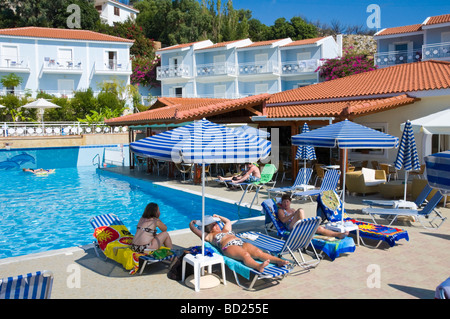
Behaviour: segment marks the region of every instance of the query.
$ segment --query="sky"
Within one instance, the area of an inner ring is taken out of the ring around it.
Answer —
[[[398,0],[394,1],[378,0],[285,0],[233,0],[233,7],[236,9],[249,9],[252,13],[252,17],[257,19],[266,25],[271,26],[277,18],[284,17],[288,21],[295,16],[301,16],[312,22],[320,21],[322,23],[330,24],[331,21],[336,20],[340,22],[344,25],[358,25],[367,26],[367,20],[373,11],[367,12],[367,7],[371,4],[375,4],[379,6],[380,18],[380,29],[399,26],[403,26],[422,23],[427,17],[445,14],[450,14],[450,0]]]

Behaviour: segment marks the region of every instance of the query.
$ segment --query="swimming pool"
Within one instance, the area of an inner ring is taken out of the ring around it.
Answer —
[[[174,189],[138,179],[119,175],[99,170],[92,166],[60,168],[53,174],[38,176],[20,171],[1,171],[0,177],[3,182],[2,191],[0,195],[0,259],[88,244],[93,242],[93,230],[89,222],[90,218],[98,214],[113,213],[119,216],[132,233],[148,202],[156,202],[160,207],[162,220],[168,227],[169,231],[187,228],[191,219],[201,219],[201,196]],[[205,198],[206,214],[216,213],[227,217],[232,220],[238,219],[237,208],[235,204]],[[254,209],[250,216],[259,216],[260,212]]]

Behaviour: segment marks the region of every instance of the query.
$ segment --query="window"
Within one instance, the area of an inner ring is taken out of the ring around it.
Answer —
[[[1,47],[1,65],[4,66],[10,66],[12,62],[17,62],[18,60],[18,47],[16,46],[5,45]]]
[[[120,8],[116,7],[114,7],[114,15],[116,16],[120,16]]]
[[[214,98],[225,98],[226,90],[226,85],[215,85],[214,88]]]
[[[355,155],[358,154],[362,154],[377,155],[380,157],[387,157],[387,153],[385,149],[349,149],[349,154]],[[360,123],[365,126],[384,133],[388,133],[387,130],[387,123]]]
[[[107,62],[106,63],[107,68],[112,69],[116,69],[117,65],[117,52],[115,51],[106,51],[105,53],[105,57]]]
[[[74,90],[74,80],[68,79],[59,79],[58,82],[58,92],[62,95],[67,96],[72,94]]]
[[[297,53],[297,61],[306,60],[312,59],[311,58],[311,52],[299,52],[301,53]]]
[[[442,32],[441,35],[441,43],[446,43],[450,42],[450,32]]]
[[[175,88],[171,88],[171,89],[173,93],[170,95],[177,97],[182,97],[183,95],[183,88],[181,87],[173,87]]]
[[[255,84],[255,94],[258,95],[256,94],[268,93],[268,84],[266,83],[262,83],[264,84]]]
[[[60,66],[70,66],[71,63],[73,63],[72,49],[68,48],[61,48],[59,49],[58,50],[58,55],[57,62],[58,62]]]

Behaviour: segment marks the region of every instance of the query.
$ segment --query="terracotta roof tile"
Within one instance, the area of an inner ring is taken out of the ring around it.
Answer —
[[[199,41],[195,42],[187,43],[183,44],[179,44],[163,48],[158,50],[158,52],[162,51],[166,51],[171,50],[180,49],[184,48],[189,47],[199,42],[203,42],[202,41]]]
[[[253,47],[262,46],[267,46],[272,45],[272,44],[285,39],[274,39],[276,40],[271,40],[255,42],[249,45],[242,47],[243,48]]]
[[[313,44],[317,42],[322,39],[327,38],[325,37],[316,37],[318,38],[305,39],[301,40],[297,40],[290,43],[282,46],[283,47],[295,46],[306,45]]]
[[[235,40],[223,42],[217,43],[210,46],[199,49],[200,50],[214,49],[215,48],[224,47],[229,44],[241,41],[246,39],[241,39],[239,40]]]
[[[417,99],[410,97],[404,94],[393,97],[374,99],[364,99],[324,102],[298,104],[278,106],[268,106],[266,109],[266,114],[268,118],[304,117],[336,117],[357,116],[380,111],[383,111],[415,102]]]
[[[237,99],[214,99],[192,98],[160,98],[157,100],[165,99],[161,103],[168,103],[168,106],[154,109],[107,120],[105,122],[112,125],[133,125],[154,122],[162,122],[166,121],[175,122],[180,122],[198,119],[209,116],[218,114],[243,108],[253,105],[261,103],[269,98],[270,94],[264,94]],[[177,104],[174,99],[179,99]]]
[[[315,84],[295,89],[273,94],[267,102],[268,105],[279,103],[285,104],[295,101],[308,101],[363,96],[369,97],[384,94],[391,94],[404,93],[415,91],[446,89],[450,88],[450,62],[428,60],[420,62],[404,64],[353,75],[342,78]]]
[[[389,28],[387,28],[374,35],[376,36],[380,36],[398,34],[408,33],[420,31],[422,30],[422,24],[413,24],[415,25],[404,26]]]
[[[70,29],[49,28],[37,27],[24,27],[22,28],[0,29],[0,36],[3,35],[25,37],[51,38],[56,39],[70,39],[75,40],[94,41],[123,42],[132,43],[135,41],[123,38],[86,30]]]
[[[450,21],[450,14],[445,14],[443,15],[442,15],[430,17],[425,25],[429,25],[445,23],[449,23]]]

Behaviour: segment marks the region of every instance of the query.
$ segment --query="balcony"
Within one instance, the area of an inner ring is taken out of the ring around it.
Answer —
[[[94,64],[94,68],[93,69],[95,74],[100,75],[131,75],[132,72],[131,63],[129,60],[124,60],[108,59],[110,60],[106,60],[106,62],[102,63],[95,62]]]
[[[189,65],[180,64],[182,65],[170,66],[161,66],[157,67],[157,80],[177,79],[182,78],[189,78],[191,73]]]
[[[441,43],[424,45],[422,47],[422,56],[424,60],[429,59],[446,59],[444,60],[450,59],[450,42],[445,42]]]
[[[196,66],[196,77],[202,77],[210,79],[212,77],[216,78],[214,79],[225,77],[233,77],[237,76],[237,64],[231,63],[223,62],[225,63],[203,64]]]
[[[9,72],[24,73],[28,73],[30,72],[30,68],[29,63],[27,58],[15,56],[0,56],[0,72]]]
[[[66,60],[62,60],[54,59],[49,57],[45,57],[44,60],[41,71],[41,76],[43,73],[58,74],[68,74],[66,73],[75,74],[81,74],[83,70],[82,69],[82,61]]]
[[[406,63],[416,62],[421,61],[422,57],[422,49],[418,49],[399,51],[392,51],[380,53],[376,53],[375,56],[374,63],[379,67],[383,67],[396,65]]]
[[[240,63],[238,71],[240,76],[247,76],[252,77],[256,75],[260,78],[262,74],[267,75],[268,79],[274,75],[278,76],[280,73],[280,68],[278,63],[272,63],[270,60],[265,62],[258,62]]]
[[[298,75],[308,73],[314,73],[316,70],[320,65],[320,60],[314,59],[311,59],[307,60],[303,60],[291,62],[286,62],[282,63],[281,67],[282,75]]]

